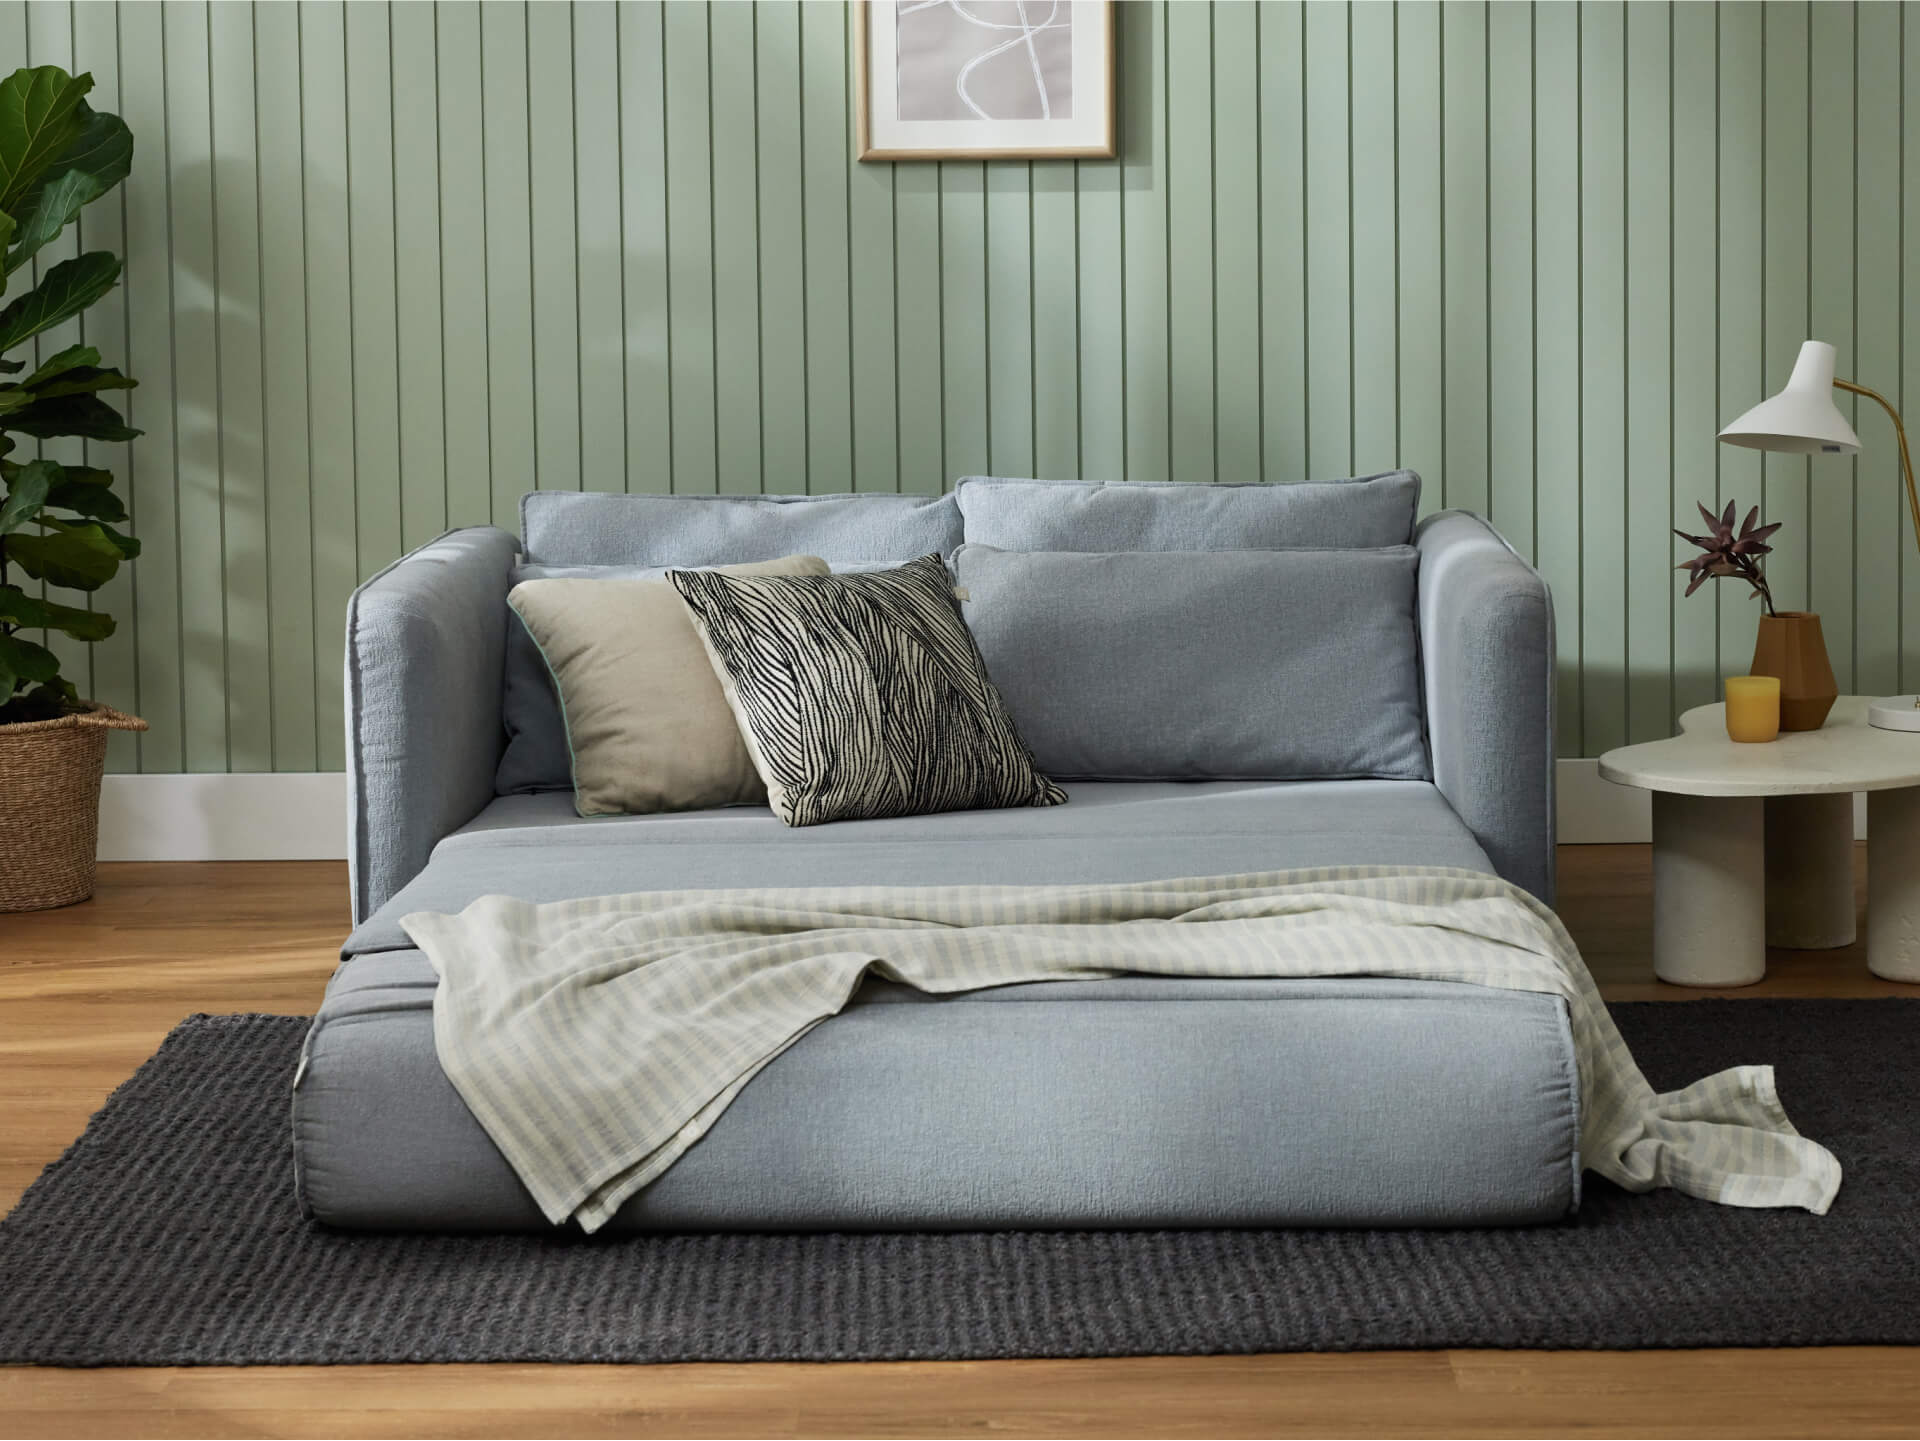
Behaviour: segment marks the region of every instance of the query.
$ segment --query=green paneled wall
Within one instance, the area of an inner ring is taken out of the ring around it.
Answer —
[[[1820,609],[1842,687],[1875,693],[1920,684],[1920,568],[1906,534],[1890,427],[1865,408],[1859,461],[1768,458],[1715,446],[1716,425],[1779,384],[1807,333],[1839,345],[1843,373],[1920,402],[1920,247],[1920,105],[1918,24],[1895,4],[1121,3],[1119,162],[863,166],[850,161],[849,14],[836,3],[137,4],[0,2],[0,57],[90,70],[140,140],[134,179],[86,214],[85,238],[128,255],[127,285],[85,319],[87,336],[141,377],[131,453],[105,449],[128,481],[146,554],[99,601],[126,618],[117,637],[73,658],[95,694],[149,718],[148,735],[116,739],[115,766],[153,771],[339,768],[341,614],[354,582],[447,526],[511,520],[526,487],[745,492],[935,489],[968,472],[1144,479],[1296,479],[1411,465],[1427,477],[1427,503],[1484,510],[1548,574],[1558,598],[1562,753],[1576,755],[1659,734],[1747,659],[1755,610],[1733,592],[1679,603],[1668,526],[1699,497],[1737,496],[1788,522],[1772,572],[1782,604]]]

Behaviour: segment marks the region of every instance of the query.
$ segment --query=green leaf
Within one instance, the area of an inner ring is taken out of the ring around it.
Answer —
[[[0,724],[52,719],[79,711],[83,708],[76,689],[70,682],[58,676],[28,692],[24,690],[15,696],[11,702],[0,700]],[[5,696],[4,688],[0,688],[0,697]]]
[[[32,392],[13,387],[0,389],[0,417],[31,404],[35,398]]]
[[[130,559],[137,557],[141,550],[141,541],[104,524],[98,524],[91,521],[68,521],[42,513],[39,519],[41,524],[51,529],[66,532],[80,530],[96,532],[113,545],[123,558]]]
[[[0,373],[10,374],[17,373],[25,368],[25,362],[0,359]],[[0,216],[1,220],[5,216]]]
[[[0,586],[0,620],[19,626],[58,630],[80,641],[93,643],[111,636],[116,628],[114,620],[110,615],[36,598],[13,586]]]
[[[120,275],[120,260],[108,252],[99,250],[66,260],[48,270],[35,288],[16,299],[0,313],[0,351],[9,350],[25,340],[81,312],[111,289]]]
[[[41,399],[6,416],[4,422],[7,429],[41,438],[76,437],[109,441],[131,440],[143,432],[126,425],[122,416],[112,406],[92,395],[74,394]]]
[[[53,652],[38,644],[14,635],[0,634],[0,698],[10,695],[15,688],[26,684],[52,682],[58,677],[59,662]]]
[[[23,389],[33,389],[68,370],[83,366],[98,366],[101,358],[97,348],[83,344],[75,344],[57,353],[45,361],[27,377],[18,383]]]
[[[52,486],[46,501],[46,508],[68,511],[90,519],[104,521],[123,521],[129,518],[122,500],[109,488],[114,478],[110,472],[69,466],[64,468],[62,478]]]
[[[78,366],[69,369],[55,378],[37,387],[34,392],[37,399],[110,390],[123,390],[136,388],[137,382],[116,369],[87,366]]]
[[[0,536],[14,531],[34,517],[43,508],[54,484],[60,477],[61,468],[54,461],[38,460],[24,467],[9,488],[4,502],[0,502]]]
[[[120,543],[96,523],[69,526],[63,525],[45,535],[14,534],[7,542],[8,557],[28,575],[54,585],[85,591],[97,589],[116,573],[124,553]]]
[[[16,213],[16,205],[40,175],[78,138],[86,123],[80,106],[94,83],[90,74],[74,77],[54,65],[18,70],[0,84],[0,210]]]
[[[12,208],[14,215],[23,217],[0,274],[12,273],[75,218],[84,207],[119,183],[129,173],[133,148],[132,134],[117,116],[95,112],[82,103],[74,113],[80,127],[68,146],[48,164],[42,176],[21,195]]]

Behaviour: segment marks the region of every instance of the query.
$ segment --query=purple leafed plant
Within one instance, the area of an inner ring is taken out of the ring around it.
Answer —
[[[1764,541],[1781,527],[1781,521],[1755,527],[1760,513],[1757,506],[1749,511],[1737,534],[1734,529],[1736,502],[1729,500],[1723,513],[1718,518],[1702,504],[1697,505],[1710,530],[1706,535],[1692,535],[1675,529],[1673,534],[1699,547],[1702,553],[1675,567],[1691,574],[1685,593],[1690,596],[1710,578],[1739,577],[1751,585],[1751,596],[1762,600],[1769,616],[1777,615],[1759,559],[1773,549]]]

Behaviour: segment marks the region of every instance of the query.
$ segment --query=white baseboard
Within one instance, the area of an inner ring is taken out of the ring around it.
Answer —
[[[108,775],[103,781],[99,854],[100,860],[240,860],[343,859],[346,855],[345,775],[338,773]],[[1578,758],[1557,761],[1559,840],[1564,843],[1645,843],[1651,839],[1650,793],[1602,781],[1594,759]],[[1856,835],[1865,836],[1864,797],[1856,797]]]
[[[103,778],[98,855],[101,861],[150,860],[257,860],[344,859],[347,852],[345,775],[338,773],[253,773],[245,774],[112,774]]]

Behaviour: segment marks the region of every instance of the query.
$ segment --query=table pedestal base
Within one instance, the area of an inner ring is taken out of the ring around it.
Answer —
[[[1868,963],[1871,971],[1882,978],[1911,983],[1920,982],[1920,789],[1906,788],[1871,791],[1868,797]]]
[[[1851,945],[1857,937],[1853,876],[1854,808],[1851,793],[1770,797],[1765,800],[1766,875],[1765,879],[1766,943],[1771,946],[1794,949],[1830,949]]]
[[[1654,880],[1654,961],[1658,978],[1680,985],[1727,987],[1755,984],[1764,978],[1766,961],[1765,812],[1762,798],[1711,798],[1657,791],[1652,796]]]

